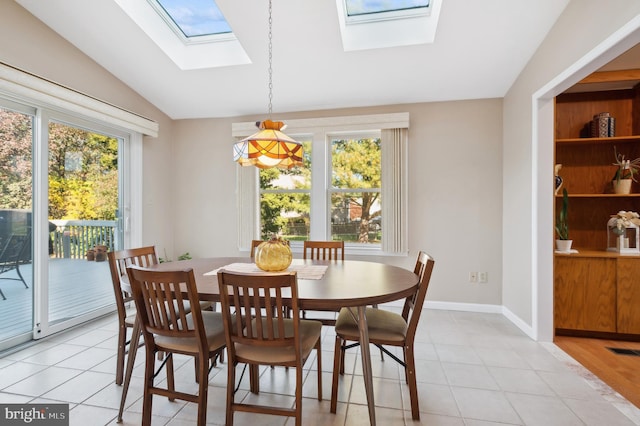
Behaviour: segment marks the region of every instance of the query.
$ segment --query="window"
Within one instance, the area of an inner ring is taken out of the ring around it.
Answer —
[[[267,239],[276,234],[282,235],[288,240],[305,240],[309,238],[310,228],[311,171],[311,154],[312,146],[310,138],[295,137],[297,141],[303,143],[304,161],[304,166],[286,170],[276,168],[266,169],[260,169],[259,174],[260,198],[260,239]]]
[[[364,116],[287,120],[287,134],[304,144],[304,167],[287,170],[238,167],[239,224],[239,249],[249,249],[252,238],[267,238],[274,232],[291,241],[292,250],[302,246],[297,241],[307,240],[343,240],[353,254],[381,253],[392,254],[407,254],[406,221],[406,154],[408,113]],[[243,138],[253,132],[253,123],[234,123],[232,131],[234,137]]]
[[[330,197],[331,221],[331,239],[366,244],[379,244],[383,230],[381,226],[381,146],[380,133],[356,135],[337,135],[330,137],[331,173]]]

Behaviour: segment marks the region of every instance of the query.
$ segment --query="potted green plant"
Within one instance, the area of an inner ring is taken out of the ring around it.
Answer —
[[[618,153],[616,148],[614,145],[614,155],[616,161],[612,164],[617,167],[612,180],[613,190],[615,194],[629,194],[631,191],[631,186],[632,182],[637,182],[635,175],[640,171],[640,157],[633,160],[627,159],[624,154]]]
[[[556,247],[558,251],[565,252],[570,252],[572,243],[572,241],[569,237],[568,212],[568,193],[566,188],[564,188],[563,193],[562,206],[558,215],[556,219],[555,227],[557,235],[556,243]]]

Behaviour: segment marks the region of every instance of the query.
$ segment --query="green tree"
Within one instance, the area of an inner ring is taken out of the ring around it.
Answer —
[[[332,144],[332,187],[342,189],[381,189],[381,151],[379,138],[367,139],[334,140]],[[372,208],[380,196],[380,192],[363,192],[353,191],[353,193],[335,193],[333,199],[339,203],[346,206],[351,205],[360,207],[359,230],[358,241],[362,243],[369,243],[369,231],[371,220],[381,215],[380,211],[371,212]]]
[[[6,110],[0,109],[0,207],[7,209],[30,209],[32,204],[32,121],[30,116]]]
[[[118,202],[117,139],[57,123],[52,123],[49,130],[49,217],[53,219],[114,220]]]
[[[49,127],[49,219],[78,219],[93,220],[100,219],[113,220],[118,206],[118,139],[90,132],[59,123],[52,123]],[[32,151],[33,137],[31,116],[6,110],[0,108],[0,208],[9,209],[32,209]]]
[[[274,234],[280,234],[287,235],[291,233],[291,228],[301,223],[309,230],[310,198],[308,193],[296,190],[310,189],[311,175],[310,163],[311,153],[311,145],[309,141],[303,141],[303,166],[285,170],[275,168],[263,169],[259,170],[259,182],[262,192],[260,205],[261,223],[261,235],[264,240]],[[282,183],[278,183],[284,179],[292,192],[282,193],[267,192],[270,190],[282,189]],[[296,216],[295,220],[290,216]]]

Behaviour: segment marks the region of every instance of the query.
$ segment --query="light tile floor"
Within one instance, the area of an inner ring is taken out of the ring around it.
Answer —
[[[501,315],[437,310],[424,310],[416,342],[417,371],[421,416],[420,422],[411,420],[408,392],[401,368],[387,356],[382,362],[378,349],[372,348],[377,424],[382,425],[532,425],[550,426],[555,425],[640,425],[640,410],[600,381],[553,344],[534,342]],[[114,384],[116,328],[116,319],[113,315],[52,337],[15,352],[0,356],[0,403],[70,403],[70,425],[114,425],[122,388]],[[369,425],[358,349],[347,352],[345,375],[340,380],[338,414],[329,413],[334,336],[332,327],[323,327],[323,402],[316,400],[316,359],[309,359],[305,366],[303,425]],[[293,370],[277,369],[261,369],[261,393],[257,396],[249,394],[246,374],[237,396],[268,404],[292,404],[295,381]],[[154,397],[153,425],[194,425],[197,411],[194,404]],[[210,372],[207,423],[223,426],[227,363],[222,363]],[[143,365],[144,355],[140,351],[124,415],[124,425],[140,425]],[[176,358],[176,386],[186,391],[196,390],[193,363],[189,357]],[[235,425],[291,425],[294,421],[279,417],[240,413],[235,416]]]

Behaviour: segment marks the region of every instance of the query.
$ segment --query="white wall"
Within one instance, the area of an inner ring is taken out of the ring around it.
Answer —
[[[621,51],[602,49],[603,44],[640,13],[640,2],[633,0],[612,0],[605,3],[595,0],[572,0],[504,99],[504,134],[503,153],[504,159],[503,206],[503,302],[508,315],[525,327],[530,327],[531,336],[544,340],[552,339],[552,291],[553,231],[552,222],[553,164],[552,97],[556,95],[605,63]],[[542,100],[534,104],[533,95],[540,96],[539,92],[542,87],[549,87]],[[624,43],[627,48],[640,41],[637,37]],[[540,115],[540,123],[532,119]]]
[[[409,205],[410,253],[408,257],[388,257],[377,260],[412,268],[418,250],[426,250],[437,260],[428,300],[460,303],[501,305],[501,239],[502,101],[498,99],[455,102],[416,104],[371,108],[279,114],[276,119],[288,119],[345,115],[357,115],[406,111],[410,113],[409,146]],[[238,117],[229,119],[179,120],[174,125],[174,144],[172,156],[176,173],[176,189],[174,197],[176,253],[188,252],[196,256],[238,255],[235,182],[237,166],[232,160],[231,122],[254,121],[262,117]],[[471,285],[467,278],[470,271],[488,271],[489,283]]]

